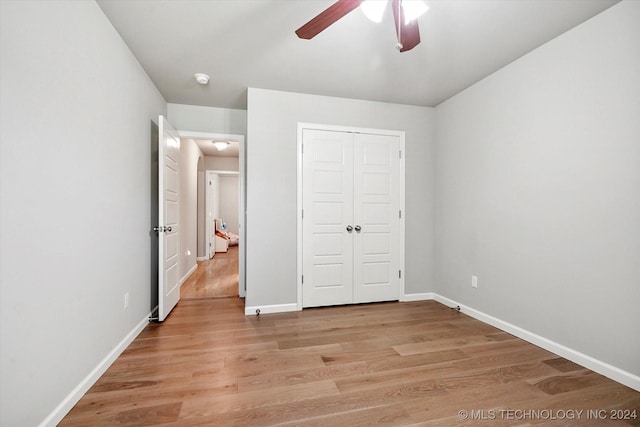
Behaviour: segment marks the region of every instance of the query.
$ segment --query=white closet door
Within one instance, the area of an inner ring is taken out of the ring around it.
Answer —
[[[344,304],[353,302],[353,231],[347,231],[347,226],[352,226],[353,212],[353,138],[351,133],[312,130],[304,129],[303,134],[303,260],[303,307]]]
[[[398,300],[400,295],[400,283],[399,272],[401,263],[400,254],[400,221],[399,217],[400,203],[400,146],[399,137],[393,136],[362,134],[354,134],[354,141],[354,297],[353,302],[360,303],[378,301]]]

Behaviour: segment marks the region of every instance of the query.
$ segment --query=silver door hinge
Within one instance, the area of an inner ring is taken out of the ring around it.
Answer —
[[[301,152],[303,155],[304,151],[304,144],[301,144]]]
[[[402,150],[399,150],[399,158],[402,159]]]
[[[402,216],[402,212],[403,211],[399,210],[399,217],[401,220]]]
[[[301,282],[303,285],[304,281],[304,275],[302,275],[301,278]]]
[[[401,279],[401,270],[399,270],[399,279]]]
[[[301,217],[304,218],[304,209],[302,209],[301,212]]]

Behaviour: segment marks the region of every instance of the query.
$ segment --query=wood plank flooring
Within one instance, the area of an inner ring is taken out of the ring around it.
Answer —
[[[128,425],[188,426],[192,425],[311,426],[417,425],[432,426],[488,425],[549,426],[578,425],[583,426],[640,425],[640,393],[433,301],[372,304],[304,310],[300,312],[244,317],[242,301],[238,298],[181,301],[164,324],[150,324],[61,422],[61,426]],[[612,420],[612,415],[629,415],[627,420]]]
[[[181,299],[187,299],[220,298],[238,296],[238,289],[239,255],[238,246],[231,246],[227,253],[219,252],[210,260],[198,262],[198,269],[181,285]]]

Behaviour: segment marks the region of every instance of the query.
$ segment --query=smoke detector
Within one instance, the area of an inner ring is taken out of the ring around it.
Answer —
[[[202,85],[206,85],[209,81],[210,77],[206,74],[202,73],[196,73],[195,76],[197,82]]]

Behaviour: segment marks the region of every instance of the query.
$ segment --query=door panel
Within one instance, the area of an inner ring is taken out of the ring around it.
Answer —
[[[305,129],[303,133],[303,213],[303,307],[343,304],[351,301],[353,292],[353,236],[345,230],[353,217],[353,191],[352,174],[353,150],[351,135],[339,132],[309,130]]]
[[[361,231],[356,233],[354,245],[354,302],[359,303],[400,299],[400,281],[399,277],[400,261],[399,233],[400,181],[399,138],[394,136],[354,134],[354,224],[361,226]]]
[[[362,191],[364,195],[382,195],[382,196],[390,194],[390,178],[388,174],[378,173],[367,173],[362,176],[363,184]]]
[[[158,154],[159,166],[158,170],[159,176],[159,208],[158,213],[159,235],[159,265],[158,320],[163,321],[177,303],[180,297],[180,290],[178,273],[179,247],[179,203],[180,199],[179,186],[180,141],[177,134],[163,116],[159,116],[159,134],[160,138]]]
[[[363,241],[362,245],[363,249],[363,255],[385,255],[391,253],[391,236],[387,233],[377,233],[369,232],[363,234],[362,237]]]

